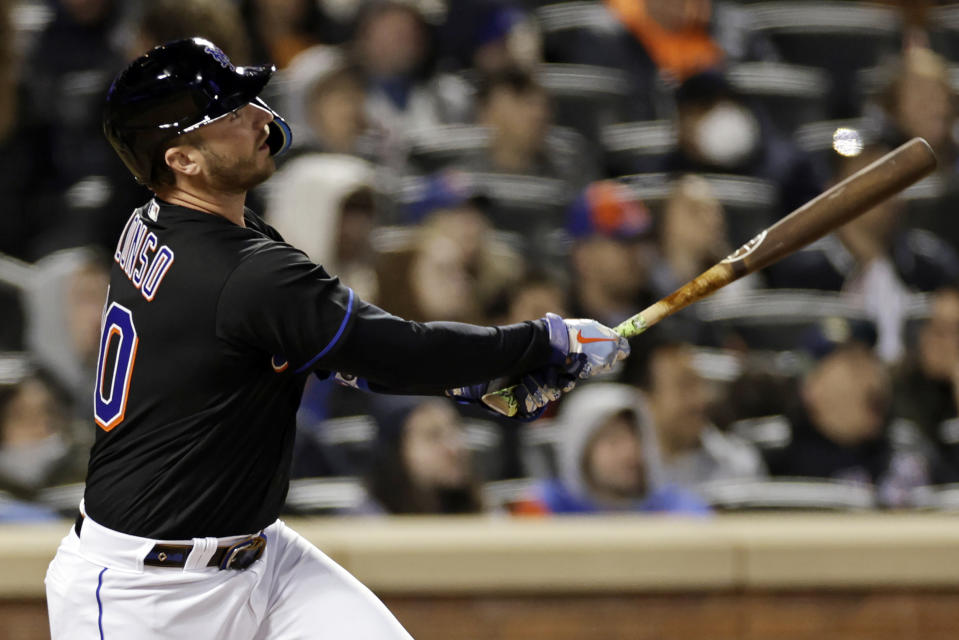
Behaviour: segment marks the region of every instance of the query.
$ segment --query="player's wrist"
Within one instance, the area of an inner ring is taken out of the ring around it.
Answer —
[[[570,351],[570,338],[569,329],[564,319],[558,315],[553,313],[547,313],[543,319],[546,325],[551,352],[549,365],[565,367]]]

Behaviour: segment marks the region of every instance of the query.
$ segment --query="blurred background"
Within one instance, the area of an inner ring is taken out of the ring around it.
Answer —
[[[959,3],[928,0],[848,1],[788,0],[384,0],[0,0],[0,524],[58,522],[75,514],[94,428],[91,395],[100,317],[115,242],[129,213],[151,196],[131,178],[100,132],[100,106],[113,75],[148,48],[172,39],[197,35],[213,40],[238,64],[272,63],[279,69],[263,97],[294,126],[294,145],[271,180],[250,194],[248,205],[367,300],[408,319],[500,324],[535,319],[549,311],[615,325],[707,268],[785,214],[913,136],[924,136],[940,158],[937,172],[828,237],[661,323],[634,341],[632,357],[614,375],[582,386],[534,423],[510,422],[442,399],[372,396],[316,378],[309,380],[299,415],[288,516],[378,516],[386,528],[391,514],[492,514],[510,522],[544,522],[559,514],[677,513],[710,522],[729,512],[895,513],[908,518],[959,510],[959,185]],[[727,635],[663,634],[648,637],[759,637],[729,626]],[[446,637],[517,637],[501,627]],[[939,608],[959,604],[950,594]]]

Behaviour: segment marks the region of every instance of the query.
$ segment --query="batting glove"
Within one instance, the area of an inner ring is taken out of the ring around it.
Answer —
[[[571,389],[575,384],[575,380],[568,380],[566,376],[553,366],[523,375],[513,391],[519,408],[516,418],[523,421],[533,421],[543,413],[550,402],[558,400],[566,388]],[[446,390],[446,395],[463,404],[479,404],[489,409],[481,400],[485,394],[503,387],[500,380]]]
[[[609,372],[618,361],[626,358],[631,353],[628,341],[606,326],[591,319],[575,319],[565,320],[556,314],[548,313],[545,318],[548,327],[550,344],[553,349],[552,363],[563,370],[567,382]],[[573,388],[564,386],[561,391],[567,392]]]

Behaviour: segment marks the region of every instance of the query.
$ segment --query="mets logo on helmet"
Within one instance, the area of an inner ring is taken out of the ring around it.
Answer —
[[[214,46],[208,46],[204,48],[205,52],[210,54],[222,67],[229,69],[234,69],[233,65],[222,50]]]

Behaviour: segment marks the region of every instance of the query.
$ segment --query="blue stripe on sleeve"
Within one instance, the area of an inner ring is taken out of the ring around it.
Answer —
[[[346,313],[336,333],[329,343],[315,356],[307,363],[296,370],[296,374],[307,370],[315,363],[325,355],[333,348],[340,338],[345,330],[348,321],[351,316],[354,296],[354,291],[349,289],[348,304]]]
[[[103,575],[107,569],[105,566],[101,572],[100,571],[96,593],[96,597],[98,606],[98,623],[100,639],[103,640],[104,636],[102,623],[103,611],[102,602],[100,596],[100,592],[102,585]]]

